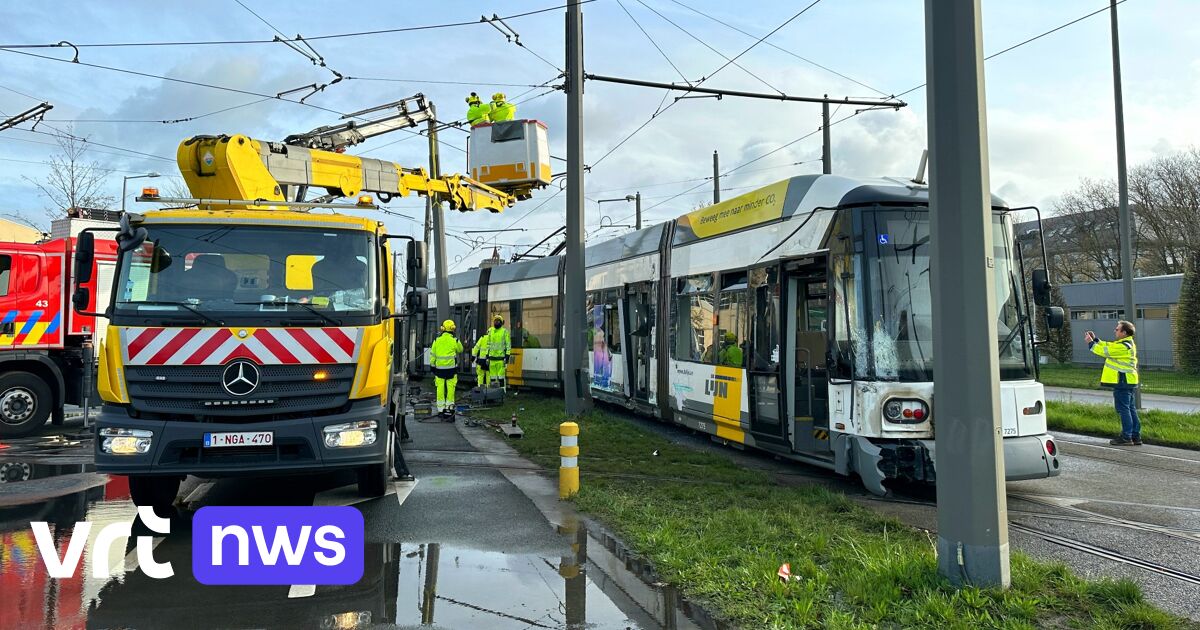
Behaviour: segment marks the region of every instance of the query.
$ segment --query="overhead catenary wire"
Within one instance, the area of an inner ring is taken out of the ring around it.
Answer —
[[[182,40],[151,42],[117,42],[69,44],[76,48],[145,47],[170,46],[205,46],[228,45],[275,44],[275,39],[241,39],[239,40]],[[373,30],[312,36],[303,39],[310,41],[368,36],[480,25],[478,20],[467,21]],[[561,4],[555,6],[504,16],[500,19],[510,20],[563,9],[569,5]],[[0,49],[26,49],[63,47],[63,43],[48,43],[44,44],[0,44]],[[577,4],[587,4],[596,0],[578,0]]]
[[[1062,30],[1087,19],[1100,14],[1109,12],[1111,9],[1111,5],[1105,5],[1104,7],[1074,19],[1062,24],[991,54],[984,57],[984,61],[990,60],[1024,46],[1056,32]],[[923,83],[895,95],[898,98],[918,90],[927,86],[927,83]],[[1117,0],[1116,5],[1120,5],[1128,0]]]
[[[664,96],[659,105],[649,118],[632,132],[616,144],[599,159],[593,162],[590,166],[592,168],[596,167],[619,148],[648,126],[652,122],[664,113],[680,102],[678,99],[663,107],[662,104],[667,99],[668,91]],[[784,22],[784,24],[760,38],[756,44],[764,41],[785,25],[795,19],[807,9],[807,8],[796,15]],[[717,73],[720,68],[714,71],[697,81],[688,86],[694,89],[699,86]],[[821,0],[816,0],[809,8]],[[727,62],[722,68],[728,66],[730,62]]]
[[[616,0],[620,7],[644,36],[659,53],[676,72],[684,82],[690,84],[689,80],[682,71],[649,34],[628,9],[621,0]]]
[[[1074,19],[991,54],[987,55],[984,60],[989,60],[1005,54],[1091,17],[1109,11],[1111,7],[1107,6]],[[723,173],[722,177],[726,175],[767,157],[814,135],[821,132],[820,127],[816,130],[803,135],[768,152]],[[675,198],[689,193],[705,183],[701,183],[689,188],[672,197],[643,209],[644,213]],[[926,84],[922,84],[895,95],[894,98],[899,98],[926,86]],[[861,112],[857,111],[852,114],[830,123],[831,127],[847,120]],[[1117,0],[1118,5],[1128,0]]]
[[[701,38],[695,35],[666,16],[642,0],[637,0],[641,5],[653,12],[661,18],[699,43],[726,61],[726,65],[732,63],[747,74],[765,85],[769,88],[783,95],[783,92],[761,77],[751,71],[740,64],[734,63],[732,59],[709,44]],[[690,85],[693,83],[685,78],[685,82]]]
[[[749,52],[769,38],[777,32],[821,2],[823,0],[814,0],[810,4],[793,15],[771,31],[761,37],[754,43],[711,73],[706,78],[710,78]]]
[[[818,68],[883,96],[889,95],[885,92],[847,75],[798,54],[793,51],[784,48],[771,42],[763,42],[768,46]],[[677,0],[670,0],[671,2],[742,34],[751,37],[755,37],[754,35],[729,23]]]

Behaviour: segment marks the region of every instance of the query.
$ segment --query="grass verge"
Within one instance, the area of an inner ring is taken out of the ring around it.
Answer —
[[[1138,586],[1129,580],[1086,580],[1075,576],[1065,565],[1040,562],[1016,552],[1012,557],[1012,588],[1007,591],[954,588],[938,576],[933,540],[929,535],[858,506],[842,495],[815,486],[787,487],[775,484],[767,474],[739,467],[727,457],[681,447],[608,411],[596,410],[580,418],[581,492],[575,499],[579,509],[598,518],[653,563],[661,577],[723,619],[744,628],[861,628],[876,627],[979,628],[1172,628],[1189,626],[1145,602]],[[526,436],[511,443],[525,456],[550,470],[558,466],[558,424],[566,419],[561,400],[523,394],[500,409],[479,414],[505,420],[516,410]],[[776,576],[776,569],[788,561],[799,580],[782,584]]]
[[[1144,393],[1166,395],[1200,397],[1200,376],[1171,371],[1141,370],[1139,374],[1139,385]],[[1101,368],[1097,366],[1088,367],[1069,365],[1042,365],[1040,369],[1040,380],[1044,385],[1088,389],[1100,389]]]
[[[1120,432],[1120,422],[1112,405],[1102,405],[1048,401],[1047,420],[1050,429],[1106,437],[1116,437]],[[1191,449],[1200,449],[1200,414],[1187,414],[1157,410],[1144,409],[1138,411],[1142,426],[1142,438],[1147,443]]]

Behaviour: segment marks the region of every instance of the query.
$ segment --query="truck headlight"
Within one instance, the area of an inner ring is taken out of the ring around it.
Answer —
[[[150,450],[153,435],[152,431],[139,429],[115,428],[100,428],[98,437],[102,438],[101,445],[101,452],[108,454],[122,455],[145,454]]]
[[[324,443],[327,448],[333,448],[367,446],[374,444],[377,437],[377,421],[357,421],[353,422],[326,426],[323,430],[324,438]]]

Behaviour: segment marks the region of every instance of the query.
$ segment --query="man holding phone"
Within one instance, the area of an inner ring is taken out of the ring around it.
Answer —
[[[1137,352],[1134,340],[1135,328],[1131,322],[1120,320],[1114,331],[1117,340],[1110,342],[1100,340],[1093,331],[1086,331],[1084,337],[1093,353],[1105,359],[1101,379],[1101,386],[1113,389],[1115,407],[1121,421],[1121,435],[1109,442],[1113,445],[1142,445],[1140,419],[1137,412],[1135,401],[1135,394],[1139,381],[1137,366]]]

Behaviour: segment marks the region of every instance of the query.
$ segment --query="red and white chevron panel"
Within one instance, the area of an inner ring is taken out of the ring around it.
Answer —
[[[357,361],[363,330],[354,327],[233,329],[227,328],[125,328],[121,330],[123,356],[126,366],[164,365],[170,366],[197,365],[221,365],[239,357],[264,365],[319,364],[343,364]]]

